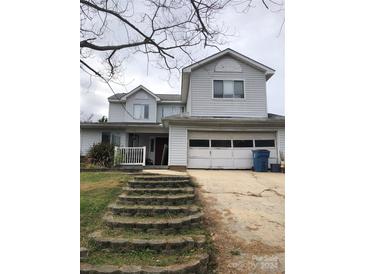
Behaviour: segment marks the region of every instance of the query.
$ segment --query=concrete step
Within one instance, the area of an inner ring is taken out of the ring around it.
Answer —
[[[138,180],[135,179],[133,180],[128,181],[128,186],[131,188],[180,188],[189,187],[190,185],[190,181],[188,180],[153,180],[155,181]]]
[[[127,229],[131,229],[137,231],[145,232],[170,233],[175,233],[181,230],[188,229],[200,226],[203,214],[202,211],[198,213],[182,217],[155,218],[147,217],[125,217],[113,215],[111,213],[107,213],[103,218],[106,224],[110,227],[114,229],[120,228]]]
[[[118,196],[118,204],[129,205],[184,205],[191,204],[194,202],[195,198],[195,194],[189,194],[167,195],[130,195],[122,194]]]
[[[88,249],[84,247],[80,247],[80,261],[85,261],[83,260],[87,259],[89,251]]]
[[[141,195],[148,194],[152,195],[175,194],[188,193],[193,194],[194,192],[194,188],[192,187],[169,188],[137,188],[123,187],[123,192],[128,195]]]
[[[190,181],[190,177],[189,176],[171,175],[140,175],[133,177],[137,180],[142,181],[140,180],[147,181],[166,181],[178,180],[176,181],[182,180],[186,180]]]
[[[159,253],[176,253],[188,251],[195,248],[195,249],[204,248],[206,241],[205,235],[185,236],[167,236],[149,239],[137,238],[114,237],[106,236],[102,235],[102,232],[96,232],[92,234],[91,233],[90,237],[98,248],[107,249],[111,249],[114,251],[124,252],[128,252],[132,250],[137,251],[153,250]]]
[[[129,216],[147,216],[170,215],[188,215],[196,213],[200,211],[200,207],[192,205],[168,206],[144,205],[128,205],[112,204],[108,207],[114,215]]]
[[[80,267],[80,274],[130,274],[134,273],[143,274],[192,274],[207,274],[207,267],[209,259],[209,255],[205,253],[197,255],[191,258],[189,262],[180,264],[176,264],[167,266],[146,266],[124,265],[120,266],[104,265],[95,265],[81,263]]]

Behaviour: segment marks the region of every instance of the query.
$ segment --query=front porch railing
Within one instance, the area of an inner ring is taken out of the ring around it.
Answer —
[[[146,154],[146,147],[118,147],[116,146],[114,150],[114,166],[125,165],[140,165],[145,166]]]

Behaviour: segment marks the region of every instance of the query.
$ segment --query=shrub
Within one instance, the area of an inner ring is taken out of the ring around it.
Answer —
[[[114,153],[114,147],[112,144],[102,143],[97,143],[99,144],[94,144],[90,149],[88,153],[88,157],[90,160],[92,164],[94,164],[106,167],[111,167],[113,163]]]

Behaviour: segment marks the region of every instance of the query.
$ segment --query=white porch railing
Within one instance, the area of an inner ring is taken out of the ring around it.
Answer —
[[[145,166],[146,154],[146,147],[118,147],[116,146],[114,150],[114,166],[121,165],[140,165]]]

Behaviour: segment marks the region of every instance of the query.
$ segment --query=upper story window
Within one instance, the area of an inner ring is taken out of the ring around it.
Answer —
[[[134,104],[133,107],[133,115],[135,119],[140,120],[145,119],[149,119],[149,105],[147,104]]]
[[[214,80],[213,83],[213,98],[244,98],[244,81],[242,80]]]

